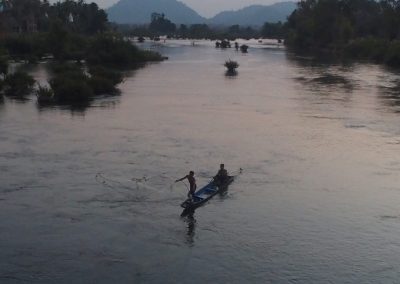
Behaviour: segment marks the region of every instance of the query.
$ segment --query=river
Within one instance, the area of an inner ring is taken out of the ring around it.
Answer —
[[[297,56],[280,47],[251,41],[248,53],[217,49],[209,42],[168,41],[157,45],[144,44],[168,56],[169,60],[132,71],[121,85],[119,96],[100,98],[82,108],[58,107],[39,107],[34,96],[25,101],[6,99],[0,101],[0,283],[322,283],[397,283],[400,278],[400,72],[369,63],[339,62]],[[223,162],[230,173],[243,167],[243,172],[224,195],[217,195],[191,217],[181,218],[180,203],[186,198],[186,184],[172,182],[194,170],[198,186],[205,184]],[[240,65],[236,76],[226,76],[223,64],[228,59],[236,60]],[[45,64],[28,69],[40,82],[47,79]]]

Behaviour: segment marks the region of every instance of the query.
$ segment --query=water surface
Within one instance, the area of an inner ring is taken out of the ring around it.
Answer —
[[[293,55],[280,47],[251,42],[248,54],[214,48],[212,42],[199,42],[170,41],[156,45],[145,44],[169,57],[168,61],[149,65],[131,73],[120,86],[121,96],[104,97],[78,109],[67,107],[39,107],[34,96],[27,101],[0,100],[0,281],[6,283],[205,283],[396,283],[400,276],[400,177],[398,173],[400,169],[400,73],[367,63],[337,63]],[[187,189],[183,183],[173,184],[173,180],[182,177],[190,170],[195,170],[198,186],[205,184],[222,161],[231,172],[241,168],[245,170],[224,195],[217,196],[195,212],[193,218],[180,218],[180,204],[185,198]],[[226,76],[223,64],[228,58],[240,63],[237,76]],[[47,77],[45,65],[30,70],[42,83]]]

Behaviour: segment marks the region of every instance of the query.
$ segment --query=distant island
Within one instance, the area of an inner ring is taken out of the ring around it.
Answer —
[[[165,14],[163,15],[176,24],[205,24],[215,26],[227,26],[236,25],[260,27],[266,22],[275,23],[280,22],[285,22],[287,18],[296,8],[296,3],[292,1],[284,2],[280,2],[269,6],[257,5],[250,6],[236,11],[228,11],[222,12],[211,18],[207,19],[201,16],[195,11],[184,4],[176,0],[121,0],[114,5],[106,10],[110,21],[120,24],[149,24],[151,20],[150,15],[153,13]]]

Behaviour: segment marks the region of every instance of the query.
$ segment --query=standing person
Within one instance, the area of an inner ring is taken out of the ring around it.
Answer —
[[[193,197],[197,187],[195,178],[194,177],[194,171],[190,171],[189,174],[184,177],[180,179],[178,179],[174,182],[184,181],[182,180],[187,179],[189,181],[190,187],[188,194],[188,198],[194,199],[193,198]]]
[[[220,168],[218,172],[214,178],[216,185],[221,185],[225,183],[228,177],[228,173],[226,169],[224,168],[224,164],[220,164]]]

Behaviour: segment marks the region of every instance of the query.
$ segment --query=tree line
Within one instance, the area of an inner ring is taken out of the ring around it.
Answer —
[[[400,65],[400,0],[395,0],[303,0],[298,3],[298,7],[289,17],[285,25],[286,35],[286,44],[291,47],[312,50],[326,50],[357,58],[361,58],[372,59],[394,65]]]
[[[117,25],[117,28],[127,36],[149,37],[153,38],[159,36],[167,36],[177,38],[200,39],[226,39],[233,40],[239,38],[247,39],[264,37],[280,39],[284,37],[284,26],[281,22],[277,23],[270,23],[266,22],[262,28],[258,29],[248,26],[233,25],[228,27],[211,27],[206,24],[197,24],[187,25],[183,24],[177,25],[169,20],[164,14],[156,13],[152,13],[151,17],[151,21],[149,25],[136,26],[126,25]]]

